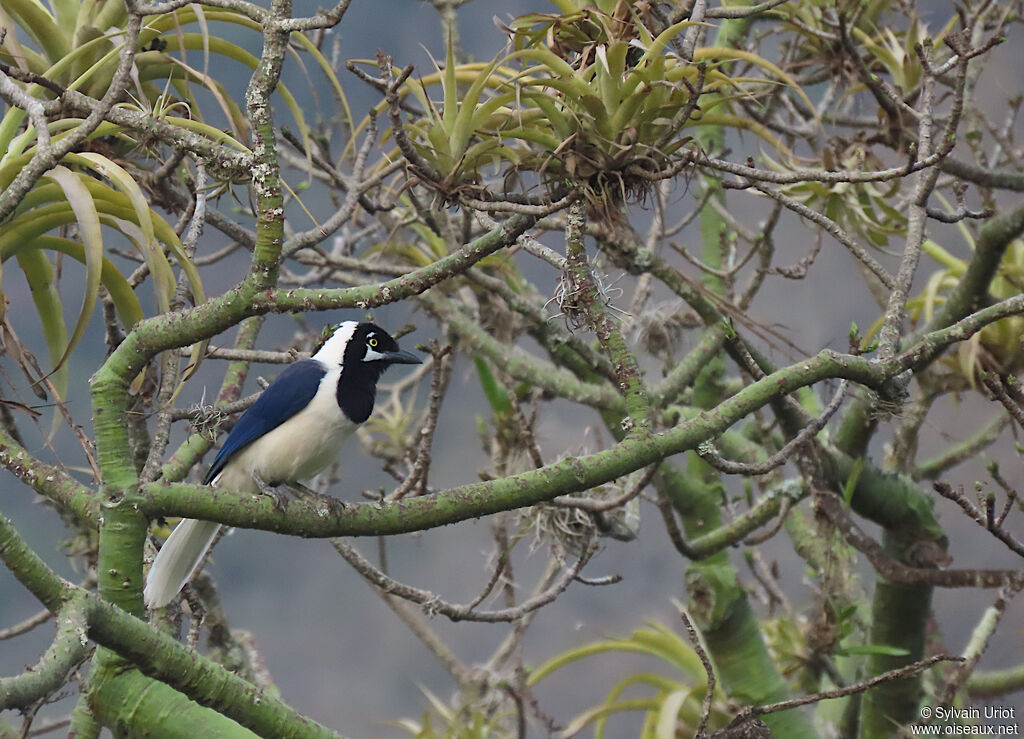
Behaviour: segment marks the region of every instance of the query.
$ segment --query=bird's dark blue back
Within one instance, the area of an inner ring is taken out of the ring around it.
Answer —
[[[305,359],[295,362],[283,371],[238,420],[214,460],[203,483],[209,485],[223,469],[234,454],[283,423],[307,406],[315,395],[326,370],[318,360]]]

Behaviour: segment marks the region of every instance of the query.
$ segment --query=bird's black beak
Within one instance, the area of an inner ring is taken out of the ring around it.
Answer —
[[[420,364],[423,360],[410,352],[402,350],[389,352],[383,352],[383,360],[389,363],[410,364]]]

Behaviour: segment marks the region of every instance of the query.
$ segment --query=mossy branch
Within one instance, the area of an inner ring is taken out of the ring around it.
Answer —
[[[176,691],[230,718],[261,736],[288,737],[337,737],[337,735],[221,667],[96,595],[64,581],[33,552],[8,519],[0,516],[0,561],[49,609],[56,612],[70,606],[82,613],[89,638],[138,668],[143,674],[167,684],[168,688],[131,672],[133,701],[97,702],[107,712],[102,719],[106,725],[134,725],[131,711],[136,700],[144,700],[148,691],[163,699],[163,721],[184,721],[189,712],[167,712],[167,699],[186,705],[174,697]],[[100,662],[99,681],[114,678],[105,671],[114,667],[110,658]],[[123,683],[117,690],[125,697]],[[103,692],[101,685],[92,689]]]
[[[9,709],[25,710],[37,702],[60,690],[67,680],[69,673],[89,655],[89,649],[86,628],[85,608],[80,600],[71,600],[58,611],[57,618],[57,632],[50,646],[38,662],[22,674],[7,678],[0,678],[0,710]]]
[[[582,313],[583,323],[592,331],[611,362],[620,390],[625,397],[627,415],[628,433],[649,432],[651,428],[651,408],[647,390],[635,355],[629,350],[593,273],[586,252],[584,241],[587,202],[581,198],[570,203],[566,217],[565,241],[566,245],[566,265],[563,277],[567,285],[561,306],[563,313]]]

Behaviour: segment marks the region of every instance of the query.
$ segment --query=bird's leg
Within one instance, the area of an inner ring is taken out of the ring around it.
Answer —
[[[348,509],[347,504],[331,495],[320,492],[298,482],[289,482],[284,484],[297,499],[301,500],[310,505],[316,505],[318,509],[323,510],[324,505],[332,514],[337,514]]]
[[[286,484],[296,496],[296,498],[302,500],[308,504],[315,504],[319,507],[326,505],[328,510],[335,514],[347,510],[347,505],[342,501],[328,494],[323,493],[297,482],[290,482]]]
[[[331,496],[320,493],[298,482],[292,481],[285,482],[275,485],[268,483],[254,473],[252,477],[262,493],[272,498],[275,508],[283,513],[289,493],[298,500],[302,500],[308,503],[313,502],[326,503],[333,512],[339,507],[344,510],[344,504]]]
[[[253,472],[252,478],[262,494],[269,496],[273,500],[274,508],[283,513],[285,505],[285,500],[281,490],[279,490],[277,485],[273,485],[265,481],[257,474]]]
[[[305,500],[317,500],[326,497],[312,489],[298,482],[289,482],[284,484],[288,490],[294,494],[297,498]]]

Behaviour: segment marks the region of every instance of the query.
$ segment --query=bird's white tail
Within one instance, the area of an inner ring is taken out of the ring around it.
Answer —
[[[191,577],[208,550],[220,527],[219,523],[189,519],[183,519],[174,530],[158,553],[148,574],[144,591],[145,604],[150,608],[163,607],[172,600]]]

